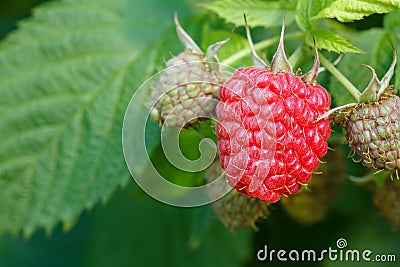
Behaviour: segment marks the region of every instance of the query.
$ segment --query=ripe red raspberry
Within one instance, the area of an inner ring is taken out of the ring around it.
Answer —
[[[314,173],[312,178],[308,184],[307,188],[303,188],[295,195],[283,198],[280,203],[288,215],[295,221],[301,224],[310,225],[317,223],[324,220],[329,211],[331,206],[343,184],[346,178],[345,161],[344,161],[342,145],[331,143],[333,150],[328,151],[323,160],[330,164],[320,164]]]
[[[231,190],[229,193],[212,203],[211,206],[217,216],[224,225],[231,230],[235,230],[244,229],[250,226],[257,230],[256,223],[259,219],[263,218],[265,219],[269,215],[268,208],[269,204],[258,199],[250,198],[247,196],[239,193],[235,190]],[[223,171],[220,166],[219,162],[215,161],[205,172],[205,180],[208,182],[212,182],[221,175]],[[214,192],[210,190],[209,195],[213,197]]]
[[[327,153],[327,140],[330,134],[330,127],[328,118],[314,123],[317,118],[328,110],[330,105],[330,97],[326,90],[315,82],[318,71],[319,61],[317,56],[312,70],[303,77],[296,76],[289,65],[283,50],[283,29],[282,27],[281,41],[270,68],[253,66],[244,68],[239,68],[235,73],[219,90],[220,101],[217,107],[218,124],[216,130],[222,168],[225,170],[228,182],[240,192],[267,202],[275,202],[279,200],[282,194],[287,195],[296,193],[302,185],[308,182],[319,163],[319,159]],[[260,59],[253,53],[254,63],[261,63]],[[248,33],[250,46],[254,52],[251,40]]]

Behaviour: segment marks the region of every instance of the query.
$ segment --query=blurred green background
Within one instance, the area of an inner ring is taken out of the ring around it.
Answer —
[[[303,226],[291,220],[278,205],[271,206],[271,215],[268,219],[257,224],[259,231],[248,230],[232,232],[225,228],[213,213],[209,206],[197,208],[178,208],[165,205],[150,198],[137,187],[130,178],[125,187],[117,189],[109,199],[83,212],[73,227],[66,230],[59,223],[51,233],[47,233],[43,230],[36,231],[30,238],[24,238],[20,235],[3,234],[0,238],[0,267],[30,266],[175,266],[296,266],[300,263],[266,262],[259,262],[256,257],[257,251],[267,245],[272,249],[311,249],[320,250],[336,246],[336,239],[345,238],[350,249],[369,249],[378,254],[395,254],[400,261],[400,233],[387,223],[374,206],[370,187],[357,185],[347,179],[326,219],[322,222],[312,226]],[[181,1],[169,1],[170,6],[165,10],[160,12],[171,20],[170,41],[162,51],[180,52],[181,47],[174,36],[172,24],[172,10],[181,10],[183,14],[194,14],[194,20],[199,22],[187,26],[197,40],[201,39],[200,29],[207,20],[210,28],[223,28],[223,34],[229,31],[230,26],[220,26],[224,23],[214,15],[196,6],[190,1],[185,1],[184,7]],[[35,0],[13,1],[3,0],[0,11],[0,35],[2,39],[10,32],[16,29],[18,21],[31,15],[32,8],[44,1]],[[380,28],[383,24],[383,15],[374,15],[364,20],[346,25],[351,29],[362,30],[373,27]],[[304,264],[309,266],[398,266],[398,263],[351,263],[326,261]],[[367,171],[349,158],[346,162],[348,172],[353,175],[363,175]],[[262,39],[266,35],[263,29],[257,28],[254,33],[255,39]],[[163,53],[163,57],[155,60],[160,66],[164,58],[168,58],[168,53]],[[136,9],[140,9],[142,2],[131,1]],[[217,37],[201,41],[203,47]],[[288,50],[293,52],[296,42],[288,46]],[[163,1],[159,0],[160,8],[164,8]],[[153,156],[155,162],[164,160]],[[274,28],[271,32],[277,33],[279,28]],[[243,35],[243,29],[239,28],[238,33]],[[344,145],[347,154],[349,149]]]

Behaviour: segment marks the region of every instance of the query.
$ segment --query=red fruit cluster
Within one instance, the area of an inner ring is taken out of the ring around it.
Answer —
[[[239,68],[232,77],[220,88],[219,93],[220,102],[217,106],[217,114],[219,122],[216,129],[220,154],[221,166],[225,171],[228,182],[240,192],[267,202],[275,202],[279,200],[282,194],[287,195],[296,193],[302,185],[308,182],[322,157],[326,154],[328,146],[326,141],[330,134],[329,118],[314,122],[318,117],[330,109],[330,97],[327,91],[317,84],[305,82],[299,77],[289,72],[282,72],[274,73],[267,68],[254,67]]]

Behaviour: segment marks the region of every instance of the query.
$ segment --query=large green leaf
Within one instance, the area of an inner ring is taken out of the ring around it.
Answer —
[[[114,1],[98,0],[65,1],[51,2],[36,9],[32,18],[21,23],[20,28],[0,44],[0,233],[7,231],[18,233],[21,229],[28,237],[37,227],[43,227],[50,231],[59,220],[64,221],[64,228],[69,228],[84,208],[89,208],[98,201],[107,199],[117,186],[128,181],[129,175],[122,155],[121,134],[123,115],[128,102],[135,90],[154,69],[156,64],[161,63],[168,50],[165,39],[174,32],[173,21],[174,1],[136,0],[120,0]],[[182,18],[188,14],[188,9],[181,2],[179,12]],[[159,142],[149,145],[150,150]]]
[[[335,0],[300,0],[297,2],[296,15],[296,21],[300,28],[309,33],[307,40],[307,43],[312,46],[313,42],[312,37],[316,38],[317,47],[321,49],[325,49],[329,51],[333,51],[339,53],[343,53],[352,52],[359,53],[363,51],[355,47],[347,41],[333,32],[324,29],[318,28],[316,26],[319,20],[316,16],[325,8],[331,4]]]
[[[359,49],[344,39],[340,37],[333,32],[321,29],[314,29],[310,34],[308,37],[307,41],[311,46],[312,44],[312,40],[311,36],[315,37],[316,43],[318,48],[325,49],[329,51],[333,51],[339,53],[348,53],[346,52],[362,53],[362,50]]]
[[[231,0],[221,0],[213,2],[202,5],[217,14],[229,22],[239,26],[244,25],[244,20],[243,16],[245,13],[250,26],[261,26],[268,27],[281,26],[283,17],[287,8],[287,25],[294,21],[294,7],[282,1],[245,0],[241,1]]]
[[[387,30],[391,37],[391,41],[394,45],[396,50],[397,50],[397,55],[400,55],[400,9],[387,14],[384,18],[384,26]],[[395,79],[394,83],[396,89],[400,87],[400,60],[397,60],[397,64],[395,70]]]
[[[384,16],[384,27],[389,30],[392,31],[397,34],[400,35],[400,9],[398,9]]]
[[[297,23],[301,29],[306,30],[307,30],[311,29],[314,24],[315,26],[315,22],[311,20],[315,16],[322,10],[334,1],[335,0],[298,0],[296,10],[296,19]]]
[[[243,261],[249,258],[252,234],[251,230],[232,233],[220,223],[209,206],[192,209],[184,209],[168,206],[151,199],[143,193],[132,182],[122,190],[117,190],[106,205],[96,205],[90,213],[84,213],[76,226],[66,234],[58,225],[51,235],[47,235],[42,231],[38,231],[28,240],[15,239],[6,234],[0,238],[0,267],[32,267],[55,266],[63,267],[80,266],[116,266],[120,267],[129,266],[199,266],[203,267],[214,266],[242,266]],[[193,230],[194,226],[202,229]]]
[[[39,231],[32,235],[29,240],[25,240],[14,238],[7,234],[2,236],[0,239],[0,267],[33,267],[54,266],[61,267],[82,266],[83,259],[85,254],[85,243],[88,227],[86,216],[83,216],[79,223],[67,234],[64,232],[60,226],[56,227],[50,236],[45,234],[43,231]]]
[[[366,31],[358,37],[354,39],[354,44],[362,49],[366,54],[346,54],[338,66],[338,70],[353,83],[353,85],[361,91],[365,89],[371,78],[371,72],[366,68],[361,66],[361,64],[366,64],[375,68],[379,78],[382,78],[389,67],[392,59],[392,52],[391,52],[389,35],[382,29],[372,29]],[[356,101],[337,79],[332,78],[329,88],[329,92],[330,92],[336,105],[339,106]]]
[[[381,14],[383,13],[387,13],[393,10],[400,8],[400,2],[397,0],[335,0],[332,4],[321,11],[317,16],[319,18],[335,18],[342,22],[350,22],[355,20],[359,20],[365,17],[375,13]]]
[[[244,260],[249,257],[251,237],[251,231],[243,231],[232,233],[215,218],[211,217],[211,225],[201,233],[201,243],[194,244],[191,234],[193,225],[198,218],[196,214],[199,212],[205,216],[213,216],[209,213],[203,213],[211,207],[190,208],[192,209],[172,207],[156,201],[147,197],[134,198],[131,189],[115,195],[105,209],[97,208],[90,216],[90,230],[88,234],[87,251],[85,266],[166,266],[177,267],[192,266],[196,267],[209,266],[242,266]],[[204,224],[207,218],[202,218]]]

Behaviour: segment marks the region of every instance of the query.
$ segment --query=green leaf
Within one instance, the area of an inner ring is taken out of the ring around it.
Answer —
[[[356,88],[361,92],[365,89],[371,78],[371,74],[369,70],[361,66],[361,64],[366,64],[372,66],[376,71],[379,78],[381,78],[385,74],[391,63],[392,57],[392,53],[390,45],[389,36],[383,29],[372,29],[364,32],[354,39],[354,44],[362,49],[367,54],[346,54],[343,59],[337,67],[340,72],[351,81]],[[341,83],[334,78],[332,78],[328,89],[332,96],[335,104],[339,106],[353,102],[354,100],[347,90],[343,87]]]
[[[397,0],[335,0],[332,4],[321,11],[317,16],[319,18],[335,18],[342,22],[350,22],[356,20],[360,20],[367,16],[372,14],[379,13],[377,14],[387,13],[393,10],[400,8],[400,2]]]
[[[72,226],[83,209],[91,207],[100,200],[106,200],[119,185],[128,183],[130,177],[122,155],[121,136],[122,121],[125,109],[133,93],[169,51],[164,41],[165,32],[174,32],[173,17],[176,1],[134,0],[123,0],[112,1],[102,0],[68,1],[50,2],[36,9],[32,18],[21,23],[20,28],[0,44],[0,203],[0,234],[6,231],[16,233],[22,230],[27,237],[38,227],[44,227],[49,232],[57,222],[63,221],[66,231]],[[184,18],[189,9],[180,4],[180,15]],[[158,140],[149,145],[150,152],[157,144]]]
[[[337,53],[345,53],[349,52],[358,53],[363,53],[363,51],[354,46],[350,43],[344,39],[340,37],[333,32],[325,30],[320,29],[316,29],[311,32],[307,39],[307,41],[310,45],[314,45],[313,44],[311,36],[313,36],[314,37],[316,41],[317,47],[321,49],[325,49],[329,51],[333,51]]]
[[[298,25],[301,29],[305,31],[311,29],[316,23],[317,22],[311,19],[315,16],[322,10],[326,7],[330,5],[334,0],[298,0],[296,10],[296,20]]]
[[[5,267],[31,267],[54,266],[61,267],[82,266],[82,264],[85,252],[85,244],[87,236],[88,225],[85,220],[80,220],[77,226],[67,234],[63,231],[61,226],[57,226],[54,230],[51,236],[45,234],[44,231],[38,231],[28,240],[12,237],[7,234],[0,237],[0,266]]]
[[[393,43],[399,57],[400,53],[400,9],[392,12],[384,16],[384,24],[385,30],[386,28],[388,32],[391,37],[391,42]],[[400,61],[398,58],[395,70],[395,74],[394,83],[395,88],[400,88]]]
[[[392,31],[396,32],[395,33],[400,35],[400,8],[389,13],[384,16],[384,27],[389,30]]]
[[[3,235],[0,239],[0,267],[32,267],[55,266],[65,267],[78,266],[116,266],[120,267],[129,266],[197,266],[201,267],[224,266],[240,267],[250,255],[252,231],[230,232],[219,222],[209,206],[185,209],[168,206],[149,198],[146,194],[137,195],[138,188],[131,182],[125,189],[119,190],[114,194],[106,205],[96,205],[90,213],[84,213],[76,226],[68,233],[63,232],[61,227],[57,226],[51,235],[45,235],[44,231],[38,231],[28,240],[13,238],[8,235]],[[194,227],[199,227],[196,232],[193,237]]]
[[[189,248],[194,250],[199,248],[212,225],[215,224],[216,217],[214,212],[210,206],[211,205],[206,206],[198,207],[194,209],[192,222],[190,232],[188,243]]]
[[[207,229],[204,229],[202,240],[198,247],[193,247],[191,232],[200,208],[204,211],[210,207],[190,208],[179,208],[166,205],[148,197],[132,199],[132,190],[128,188],[114,196],[105,208],[97,207],[90,216],[90,229],[88,233],[85,266],[161,266],[173,267],[188,266],[198,267],[209,266],[243,266],[244,262],[250,255],[251,231],[244,231],[233,233],[228,230],[217,220],[213,220]],[[204,216],[213,216],[208,214],[203,213]]]
[[[155,168],[160,175],[165,179],[173,183],[178,185],[190,187],[202,185],[204,182],[204,173],[191,172],[185,171],[178,168],[171,163],[166,156],[164,152],[164,149],[161,144],[153,149],[153,153],[151,159],[152,166],[144,166],[150,168]],[[199,150],[199,144],[202,138],[200,138],[199,133],[192,129],[184,129],[179,135],[179,149],[183,156],[184,157],[191,160],[195,160],[201,156]],[[147,172],[144,170],[141,172],[145,175]]]
[[[283,17],[287,9],[286,24],[288,25],[294,21],[294,13],[293,8],[283,1],[246,0],[241,1],[231,0],[220,0],[214,2],[201,4],[206,8],[216,13],[225,20],[238,26],[244,25],[244,20],[243,15],[246,14],[247,20],[250,26],[254,27],[256,26],[273,27],[282,25]]]

